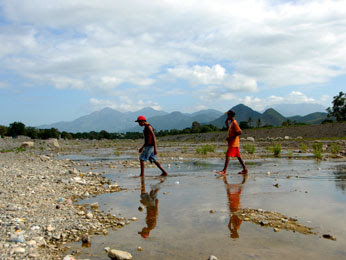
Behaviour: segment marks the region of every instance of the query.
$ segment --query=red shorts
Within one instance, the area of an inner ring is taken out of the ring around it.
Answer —
[[[239,149],[239,147],[228,147],[228,149],[226,153],[226,156],[229,157],[241,157]]]

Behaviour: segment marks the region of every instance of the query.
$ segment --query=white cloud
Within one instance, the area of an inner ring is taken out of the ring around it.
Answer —
[[[146,107],[150,107],[156,110],[162,110],[162,107],[156,103],[151,101],[136,100],[132,100],[132,99],[125,96],[121,96],[123,97],[119,97],[119,100],[105,100],[93,98],[90,99],[89,102],[92,111],[97,111],[107,107],[110,108],[117,110],[124,111],[136,111]]]
[[[122,84],[131,84],[141,87],[151,87],[159,89],[165,72],[177,79],[182,78],[202,90],[210,85],[217,86],[215,98],[231,99],[234,92],[257,91],[259,85],[271,88],[292,85],[300,85],[301,90],[305,84],[327,82],[332,78],[346,73],[346,1],[313,1],[275,2],[268,0],[258,1],[254,0],[234,1],[223,0],[207,1],[188,0],[182,1],[141,1],[137,0],[119,1],[105,0],[101,1],[75,0],[71,1],[33,0],[29,1],[15,0],[2,0],[0,5],[5,23],[0,24],[0,65],[3,70],[11,70],[19,75],[42,85],[53,85],[58,88],[73,88],[110,93],[117,91]],[[123,87],[121,93],[128,96],[133,94]],[[202,64],[216,64],[210,67]],[[221,64],[227,64],[227,71]]]
[[[255,79],[236,73],[232,75],[227,74],[225,68],[218,64],[211,67],[195,65],[195,66],[188,68],[168,68],[168,74],[174,77],[184,79],[188,81],[193,85],[197,86],[204,85],[215,85],[219,86],[219,92],[222,93],[226,91],[250,91],[252,92],[257,90],[257,83]]]
[[[217,64],[213,66],[212,67],[196,65],[191,68],[172,68],[168,69],[168,73],[178,78],[182,78],[189,81],[194,85],[198,85],[203,84],[203,85],[212,84],[219,84],[225,79],[226,75],[226,71],[221,65]]]
[[[252,108],[257,111],[261,111],[265,109],[265,108],[275,104],[290,104],[311,103],[319,103],[314,99],[307,96],[301,92],[297,91],[292,91],[291,93],[285,96],[277,96],[273,95],[265,98],[261,98],[249,96],[247,96],[244,98],[239,98],[238,101]]]

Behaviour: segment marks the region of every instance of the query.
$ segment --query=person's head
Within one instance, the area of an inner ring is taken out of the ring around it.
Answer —
[[[231,109],[226,112],[228,118],[232,118],[235,117],[236,114],[234,110]]]
[[[142,126],[145,124],[146,120],[145,116],[141,115],[139,116],[138,116],[137,120],[134,122],[138,122],[139,125]]]

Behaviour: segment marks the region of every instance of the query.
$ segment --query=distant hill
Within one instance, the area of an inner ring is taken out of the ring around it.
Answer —
[[[297,116],[289,117],[288,119],[292,121],[300,122],[308,124],[319,124],[324,120],[327,118],[327,113],[317,112],[304,116]]]
[[[326,112],[326,108],[320,104],[300,103],[296,104],[278,104],[270,106],[277,111],[281,114],[286,117],[299,116],[304,116],[312,113],[319,112]]]
[[[147,117],[163,115],[168,113],[163,111],[158,111],[151,108],[146,108],[133,112],[125,112],[125,113],[109,108],[104,108],[103,110],[97,111],[85,116],[83,116],[73,121],[67,122],[60,122],[48,125],[42,125],[37,127],[41,129],[50,128],[56,128],[60,131],[73,132],[87,132],[94,131],[98,132],[102,130],[109,132],[121,132],[125,130],[133,127],[137,124],[133,121],[135,121],[138,115],[144,115]]]
[[[182,113],[177,111],[164,115],[160,116],[156,116],[148,118],[148,122],[153,125],[156,131],[174,129],[182,130],[183,129],[191,126],[194,121],[196,121],[202,124],[207,123],[223,114],[222,112],[215,110],[209,109],[211,110],[203,110],[190,114],[186,113]],[[142,127],[136,126],[128,131],[141,131]]]
[[[287,121],[287,120],[310,124],[317,124],[321,123],[325,118],[326,120],[327,113],[316,112],[305,116],[285,117],[273,108],[268,109],[261,114],[242,104],[237,105],[231,108],[236,112],[236,119],[239,123],[242,121],[247,121],[251,118],[250,126],[256,126],[258,119],[262,120],[261,121],[261,126],[268,125],[277,126],[281,126],[283,122]],[[225,126],[226,115],[225,114],[214,120],[209,123],[212,124],[220,128]]]
[[[37,127],[41,129],[55,128],[62,132],[63,131],[75,133],[78,132],[89,132],[94,131],[98,132],[102,130],[109,132],[138,132],[143,130],[134,122],[138,115],[145,115],[149,123],[153,125],[156,131],[176,129],[180,130],[191,126],[194,121],[204,124],[211,124],[221,128],[225,126],[226,113],[221,112],[213,109],[203,110],[192,113],[182,113],[178,111],[170,113],[163,111],[158,111],[151,108],[146,108],[133,112],[122,112],[109,108],[105,108],[69,122],[60,122],[48,125],[42,125]],[[242,104],[238,104],[232,108],[236,113],[236,118],[239,123],[243,121],[248,122],[251,117],[250,126],[256,126],[259,119],[261,120],[261,126],[267,125],[280,126],[283,122],[288,120],[310,124],[320,124],[326,117],[327,113],[316,112],[305,116],[301,116],[285,117],[273,108],[268,109],[262,113],[255,111],[249,107]]]
[[[199,111],[191,114],[178,112],[169,113],[162,111],[158,111],[151,108],[146,108],[133,112],[125,112],[125,113],[109,108],[105,108],[101,110],[79,118],[70,122],[60,122],[48,125],[42,125],[37,128],[43,129],[56,128],[60,131],[73,132],[73,133],[80,132],[87,132],[94,131],[98,132],[102,130],[109,132],[125,132],[142,131],[142,128],[140,127],[134,122],[138,115],[145,115],[148,121],[154,126],[156,130],[177,129],[183,129],[192,125],[192,122],[196,121],[201,123],[205,123],[213,120],[223,114],[222,112],[212,109]]]
[[[232,108],[236,113],[236,119],[238,123],[242,121],[249,121],[247,120],[251,117],[253,124],[262,116],[261,113],[257,112],[253,110],[249,107],[242,104],[240,104],[233,107]],[[220,128],[221,128],[225,126],[226,114],[224,114],[218,118],[217,119],[210,122],[210,124],[212,124]]]
[[[285,117],[278,112],[272,108],[268,109],[262,114],[261,119],[262,126],[265,125],[271,125],[275,126],[282,125],[283,122],[288,120]]]

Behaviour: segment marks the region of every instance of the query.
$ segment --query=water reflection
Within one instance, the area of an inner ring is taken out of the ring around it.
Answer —
[[[342,191],[342,193],[345,193],[346,191],[346,169],[345,165],[340,165],[342,166],[337,167],[337,171],[334,172],[335,177],[336,187]]]
[[[146,224],[147,226],[142,228],[142,230],[137,234],[140,234],[143,238],[147,238],[149,235],[151,230],[153,230],[156,226],[158,214],[158,202],[157,194],[161,187],[159,186],[167,179],[163,177],[161,177],[159,183],[158,183],[152,186],[150,192],[146,192],[145,183],[145,179],[143,175],[141,178],[141,187],[140,202],[145,206],[146,210]]]
[[[228,227],[230,231],[230,237],[235,239],[239,238],[238,229],[239,231],[242,221],[235,213],[241,208],[241,195],[243,186],[248,178],[248,174],[242,174],[243,179],[241,183],[239,184],[229,184],[225,175],[222,177],[225,184],[226,191],[227,193],[228,203],[230,214],[230,218],[229,222]]]

